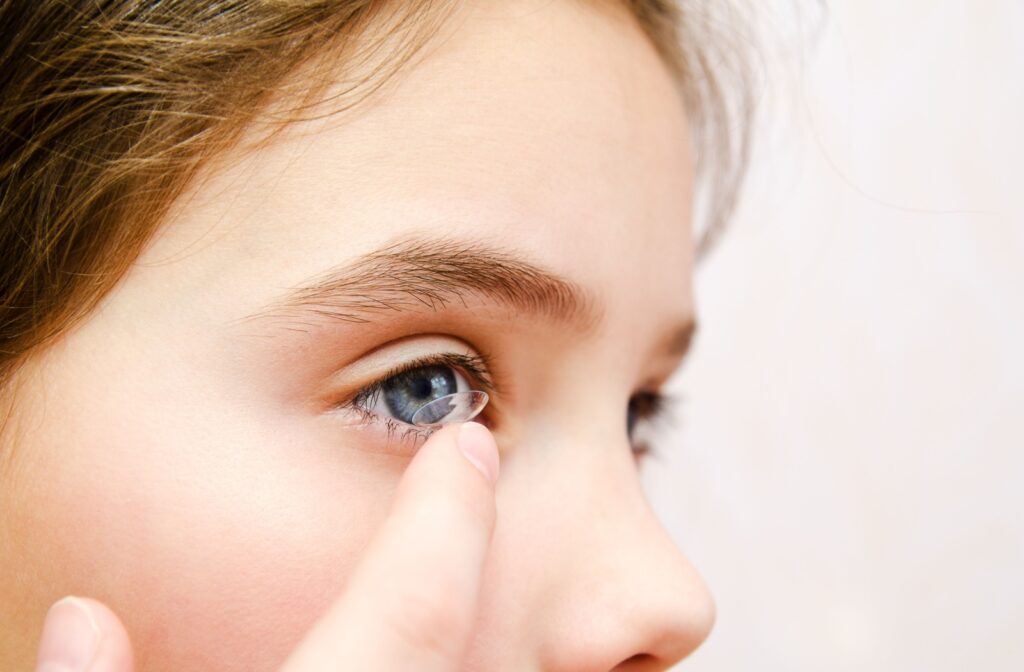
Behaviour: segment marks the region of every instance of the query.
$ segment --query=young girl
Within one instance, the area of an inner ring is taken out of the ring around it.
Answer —
[[[716,105],[705,54],[679,32],[687,17],[662,0],[510,0],[502,2],[384,2],[373,0],[0,2],[3,38],[0,116],[3,425],[0,488],[0,668],[121,672],[129,670],[665,670],[688,655],[707,635],[715,614],[707,589],[651,513],[636,476],[662,385],[680,365],[694,330],[692,198],[696,123]],[[416,411],[441,399],[468,400],[427,418]]]

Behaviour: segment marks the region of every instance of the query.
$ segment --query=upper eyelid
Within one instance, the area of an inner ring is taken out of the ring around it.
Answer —
[[[490,358],[463,335],[430,329],[398,334],[395,338],[374,339],[363,347],[352,348],[348,354],[343,353],[330,377],[330,384],[350,389],[406,367],[411,362],[436,357],[465,355],[469,357],[479,356],[490,367]]]

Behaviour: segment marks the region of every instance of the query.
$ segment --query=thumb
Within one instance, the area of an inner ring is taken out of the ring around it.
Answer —
[[[110,609],[101,603],[91,599],[67,596],[53,604],[46,617],[38,651],[36,672],[130,672],[134,669],[132,649],[126,630],[120,621]]]
[[[480,424],[471,422],[439,429],[420,449],[403,475],[390,513],[350,577],[342,597],[322,617],[284,665],[283,672],[319,672],[344,669],[361,669],[389,672],[404,670],[439,672],[458,669],[472,633],[480,580],[495,520],[494,485],[498,470],[498,452],[490,432]]]

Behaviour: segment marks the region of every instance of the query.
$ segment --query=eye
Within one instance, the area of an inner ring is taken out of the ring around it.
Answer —
[[[666,414],[667,401],[664,395],[657,392],[645,391],[636,393],[629,399],[626,415],[626,432],[634,453],[638,457],[648,454],[653,452],[652,439],[653,430],[652,425]]]
[[[459,392],[469,391],[469,385],[463,376],[450,366],[439,364],[434,365],[420,366],[393,376],[379,383],[379,391],[372,407],[366,408],[370,412],[411,424],[415,413],[428,403]]]
[[[489,395],[470,384],[469,379],[486,380],[475,358],[451,354],[410,363],[361,390],[351,404],[365,415],[367,420],[380,420],[422,426],[432,426],[452,422],[468,421],[477,415],[487,403]]]

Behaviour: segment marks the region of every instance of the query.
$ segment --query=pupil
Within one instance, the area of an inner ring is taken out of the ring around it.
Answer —
[[[382,388],[385,402],[390,412],[399,420],[409,423],[416,411],[424,405],[438,398],[458,392],[454,371],[448,366],[432,365],[417,368],[398,375],[385,382]]]
[[[434,377],[428,380],[424,378],[420,378],[415,380],[414,380],[411,386],[413,389],[413,393],[417,399],[429,398],[431,393],[435,387],[436,383]]]

